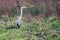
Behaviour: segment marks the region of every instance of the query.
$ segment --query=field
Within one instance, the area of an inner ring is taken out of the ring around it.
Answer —
[[[53,17],[47,18],[46,22],[41,23],[41,24],[35,21],[30,23],[25,22],[23,21],[19,29],[16,29],[15,27],[14,20],[17,18],[15,17],[10,19],[13,19],[11,21],[7,21],[4,25],[4,23],[0,23],[0,40],[60,40],[60,22],[57,18]],[[44,23],[44,24],[43,25],[43,23]]]

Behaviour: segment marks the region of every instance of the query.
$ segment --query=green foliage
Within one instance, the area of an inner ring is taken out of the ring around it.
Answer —
[[[34,16],[34,15],[38,15],[39,13],[39,8],[37,7],[32,7],[29,9],[29,13]]]
[[[55,17],[51,17],[47,19],[47,23],[49,26],[50,27],[53,29],[60,29],[60,21]]]
[[[45,15],[42,17],[45,18],[46,21],[46,19],[48,16],[47,17],[48,10],[42,6],[40,5],[38,6],[37,6],[29,8],[28,12],[33,16],[41,14]]]
[[[32,39],[36,40],[40,40],[38,39],[44,40],[48,39],[49,40],[60,40],[60,22],[56,17],[51,17],[47,18],[47,19],[44,26],[39,24],[37,21],[37,23],[35,22],[27,23],[23,21],[22,25],[21,25],[20,29],[7,29],[6,31],[4,24],[0,24],[0,40],[28,40],[26,39],[34,40]],[[14,23],[16,18],[17,18],[17,16],[12,18],[11,17],[12,21],[9,22],[8,20],[7,22],[6,25],[7,23],[6,27],[9,27],[13,25],[16,26],[12,23]],[[57,28],[55,27],[58,26]],[[59,30],[55,30],[58,29],[59,29]],[[40,38],[39,36],[40,34]],[[29,32],[29,30],[30,30],[30,31]]]

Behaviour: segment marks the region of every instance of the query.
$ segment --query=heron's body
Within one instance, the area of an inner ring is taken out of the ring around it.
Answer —
[[[22,22],[22,20],[16,20],[16,27],[19,28]]]

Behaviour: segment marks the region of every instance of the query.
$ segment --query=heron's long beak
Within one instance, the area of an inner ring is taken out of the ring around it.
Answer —
[[[27,8],[28,7],[23,5],[23,8]]]

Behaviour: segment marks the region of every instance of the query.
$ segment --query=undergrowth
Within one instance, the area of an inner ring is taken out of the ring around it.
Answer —
[[[46,22],[43,23],[45,23],[43,27],[43,25],[38,25],[40,24],[35,22],[27,23],[23,21],[23,23],[22,23],[20,28],[18,29],[12,28],[14,29],[6,29],[7,27],[11,27],[12,26],[13,27],[14,26],[15,28],[14,21],[16,18],[14,17],[15,18],[11,18],[13,19],[9,22],[10,21],[6,22],[6,27],[5,24],[0,24],[0,40],[60,40],[60,21],[55,17],[51,17],[47,18]]]

